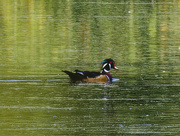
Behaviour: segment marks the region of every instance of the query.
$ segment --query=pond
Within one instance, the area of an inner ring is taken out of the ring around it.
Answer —
[[[22,0],[11,1],[0,1],[0,76],[0,135],[3,136],[60,135],[90,135],[95,136],[118,135],[171,135],[175,136],[179,134],[180,122],[180,39],[180,1],[174,0],[164,0],[160,1],[152,0],[107,0],[101,1],[83,0],[79,1],[71,0],[66,1],[50,0],[41,1],[37,0],[26,1]],[[101,61],[107,58],[113,58],[119,71],[111,70],[112,77],[120,79],[110,85],[104,84],[85,83],[75,84],[71,84],[69,78],[62,70],[67,70],[71,71],[76,70],[100,71],[100,67]]]

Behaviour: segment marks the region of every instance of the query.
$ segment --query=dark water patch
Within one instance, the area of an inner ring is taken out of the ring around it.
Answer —
[[[164,135],[175,136],[179,134],[180,122],[180,109],[179,104],[180,96],[179,92],[180,82],[179,62],[180,45],[179,33],[180,29],[178,19],[180,11],[180,1],[167,0],[162,2],[153,0],[141,1],[143,0],[121,2],[117,1],[105,1],[101,2],[83,1],[75,2],[70,0],[66,1],[17,1],[13,3],[5,0],[0,2],[0,33],[0,97],[0,135],[5,136],[26,135],[24,136],[39,135],[105,135]],[[120,80],[109,85],[100,84],[86,84],[82,83],[74,85],[70,84],[69,77],[60,71],[67,70],[71,71],[77,69],[91,71],[100,71],[101,60],[112,57],[120,71],[111,71],[112,76]]]

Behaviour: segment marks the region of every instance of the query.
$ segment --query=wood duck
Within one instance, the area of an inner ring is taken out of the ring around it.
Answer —
[[[114,69],[118,70],[118,69],[115,65],[115,64],[114,60],[110,59],[106,59],[101,62],[101,70],[102,71],[98,72],[82,71],[76,70],[74,72],[66,71],[62,71],[64,72],[68,75],[69,75],[70,78],[72,83],[80,82],[95,83],[112,83],[112,77],[109,71],[113,68]]]

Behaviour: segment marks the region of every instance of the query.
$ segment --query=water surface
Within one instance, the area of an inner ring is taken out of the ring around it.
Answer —
[[[180,122],[179,92],[180,82],[180,46],[179,33],[180,29],[179,24],[180,5],[179,1],[168,0],[159,2],[155,0],[119,1],[75,1],[71,0],[67,1],[28,1],[21,0],[12,2],[6,1],[0,2],[0,73],[0,135],[4,136],[45,135],[114,135],[171,135],[175,136],[179,134]],[[110,85],[98,84],[78,84],[73,85],[69,83],[69,77],[62,72],[62,70],[85,70],[100,71],[100,62],[106,58],[110,58],[114,59],[119,71],[111,70],[112,77],[120,79],[120,80]]]

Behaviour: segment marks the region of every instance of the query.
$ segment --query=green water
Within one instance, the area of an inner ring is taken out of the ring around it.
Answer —
[[[52,0],[20,0],[8,1],[2,0],[0,3],[0,114],[0,136],[29,136],[36,135],[40,136],[69,135],[116,136],[123,135],[165,135],[178,136],[180,133],[180,44],[180,16],[180,2],[176,0],[164,0],[160,1],[152,0],[106,0],[102,1],[80,0],[75,1],[71,0],[64,1]],[[80,70],[99,71],[101,61],[106,58],[113,58],[119,71],[111,70],[112,77],[121,79],[111,85],[89,84],[70,85],[68,76],[61,72],[63,70]]]

